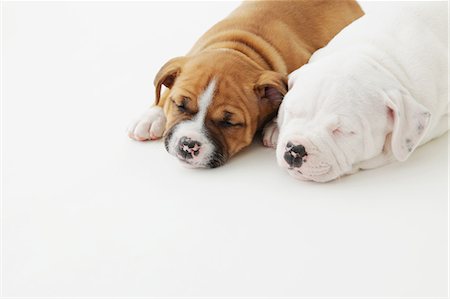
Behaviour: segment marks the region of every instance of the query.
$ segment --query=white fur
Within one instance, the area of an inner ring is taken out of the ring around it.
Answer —
[[[369,13],[349,25],[324,48],[315,53],[308,64],[293,72],[289,77],[289,90],[279,110],[278,121],[280,132],[277,150],[277,159],[280,166],[287,168],[290,174],[298,179],[325,182],[361,169],[374,168],[396,160],[405,161],[416,147],[448,131],[448,79],[447,2],[442,2],[402,3],[398,8],[386,7],[380,11]],[[288,141],[297,144],[303,144],[306,150],[305,162],[299,167],[290,169],[284,158]]]
[[[179,124],[174,131],[169,146],[169,153],[178,157],[177,151],[179,140],[183,137],[188,137],[201,143],[200,153],[196,156],[188,161],[190,166],[201,167],[206,166],[214,150],[214,146],[206,135],[205,126],[205,118],[209,107],[213,99],[216,85],[216,80],[212,79],[198,99],[198,111],[194,118]]]
[[[277,121],[277,119],[275,118],[272,120],[264,127],[263,132],[263,142],[264,146],[274,148],[276,148],[276,144],[278,139],[279,131]]]
[[[133,139],[140,141],[149,140],[153,140],[161,138],[164,132],[166,123],[166,118],[164,114],[163,109],[157,106],[153,106],[148,108],[146,112],[138,119],[131,124],[128,129],[128,136]]]

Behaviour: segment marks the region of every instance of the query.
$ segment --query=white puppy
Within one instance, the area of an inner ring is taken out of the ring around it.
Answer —
[[[264,134],[264,144],[269,145],[277,144],[277,159],[280,166],[286,168],[291,175],[298,179],[325,182],[361,169],[374,168],[396,160],[405,161],[417,146],[443,134],[448,130],[448,85],[447,2],[429,2],[425,3],[402,4],[398,7],[367,14],[349,25],[324,48],[315,53],[308,64],[293,72],[289,79],[289,91],[285,97],[279,111],[278,118],[279,135],[273,125],[268,126]]]

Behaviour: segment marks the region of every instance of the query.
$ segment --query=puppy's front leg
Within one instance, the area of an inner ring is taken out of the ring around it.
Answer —
[[[263,144],[267,147],[276,148],[278,138],[279,134],[279,130],[276,117],[268,123],[267,123],[263,130]]]
[[[163,93],[158,104],[151,107],[146,110],[144,114],[130,125],[128,129],[128,136],[135,140],[141,141],[150,140],[154,140],[158,139],[162,137],[164,133],[166,124],[166,119],[163,108],[168,93],[167,91]]]

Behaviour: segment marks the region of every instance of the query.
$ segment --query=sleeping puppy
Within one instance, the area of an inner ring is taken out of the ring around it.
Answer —
[[[156,89],[155,105],[148,110],[129,129],[128,135],[135,140],[153,140],[165,136],[165,144],[167,151],[185,164],[194,167],[216,167],[221,165],[243,148],[251,143],[256,132],[266,123],[275,116],[282,99],[287,90],[287,74],[306,63],[315,50],[322,47],[344,27],[363,14],[358,4],[354,0],[338,1],[306,1],[246,1],[225,19],[214,26],[202,36],[186,56],[175,58],[166,63],[157,74],[154,82]],[[162,86],[168,88],[161,94]]]
[[[402,5],[391,10],[369,13],[347,27],[324,48],[315,53],[308,64],[291,74],[289,78],[289,90],[284,99],[278,115],[279,135],[276,153],[278,164],[289,172],[296,179],[326,182],[361,169],[368,169],[381,166],[396,160],[405,161],[417,147],[448,131],[448,89],[447,2],[428,2]],[[274,125],[266,129],[264,137],[266,145],[274,145],[277,141],[278,132]]]

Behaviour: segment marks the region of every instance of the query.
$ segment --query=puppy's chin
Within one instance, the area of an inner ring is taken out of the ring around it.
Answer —
[[[180,158],[178,158],[178,160],[181,165],[182,166],[189,169],[202,168],[206,168],[208,167],[202,164],[197,164],[191,163],[186,160],[184,160]]]
[[[212,157],[213,158],[206,159],[206,161],[200,161],[193,163],[188,160],[183,159],[179,157],[177,157],[179,161],[182,166],[190,169],[201,168],[206,168],[204,169],[212,168],[216,168],[221,166],[225,164],[227,160],[228,159],[224,158],[221,154],[217,154]]]
[[[334,171],[330,170],[331,171],[324,174],[318,175],[314,175],[306,173],[300,173],[302,172],[296,169],[287,169],[289,174],[296,179],[304,181],[311,181],[320,183],[324,183],[332,181],[338,178],[339,176],[340,175],[336,175]]]

